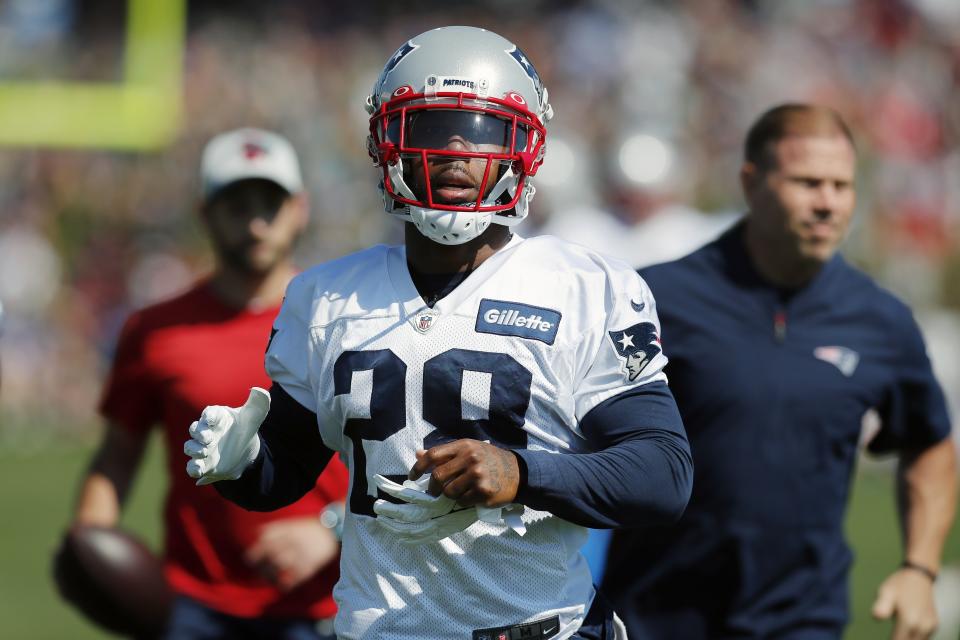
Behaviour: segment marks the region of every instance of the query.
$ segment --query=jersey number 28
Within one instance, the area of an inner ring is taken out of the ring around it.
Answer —
[[[423,366],[423,419],[436,429],[424,438],[425,449],[449,439],[468,438],[487,440],[507,448],[525,448],[528,434],[522,429],[531,393],[532,373],[507,354],[483,352],[463,349],[451,349],[428,360]],[[406,364],[389,349],[366,351],[344,351],[334,364],[334,395],[350,394],[354,371],[372,371],[372,387],[368,418],[351,418],[345,424],[344,433],[353,442],[354,462],[350,508],[353,513],[374,516],[373,505],[375,498],[368,495],[366,461],[362,440],[383,441],[406,426]],[[490,374],[490,390],[487,417],[475,419],[464,418],[462,385],[465,371]]]

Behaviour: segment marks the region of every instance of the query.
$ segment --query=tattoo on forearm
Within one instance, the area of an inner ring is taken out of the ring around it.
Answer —
[[[499,450],[496,459],[496,464],[491,466],[491,472],[490,479],[494,497],[500,494],[511,479],[513,472],[509,459],[512,455],[509,451]]]

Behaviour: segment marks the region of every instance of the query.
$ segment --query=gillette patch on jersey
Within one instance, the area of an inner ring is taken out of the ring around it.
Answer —
[[[519,303],[486,299],[481,299],[475,329],[478,332],[538,340],[550,345],[554,343],[562,314],[554,310]]]

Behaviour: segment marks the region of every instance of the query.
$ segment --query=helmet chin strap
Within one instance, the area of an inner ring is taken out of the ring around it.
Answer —
[[[409,215],[412,222],[423,235],[436,242],[446,245],[457,245],[465,243],[481,235],[489,226],[492,221],[492,212],[474,211],[449,211],[413,206],[409,206]]]
[[[493,223],[510,227],[516,225],[526,217],[535,189],[527,179],[512,215],[506,215],[502,212],[460,210],[450,211],[412,205],[400,205],[383,190],[385,208],[390,213],[413,223],[422,234],[432,240],[445,245],[456,245],[465,243],[479,236]],[[493,206],[507,192],[512,199],[520,178],[509,166],[483,201],[481,206]],[[413,200],[420,200],[403,179],[402,158],[386,168],[395,191],[401,196]]]
[[[521,195],[516,204],[513,210],[514,215],[503,215],[510,212],[500,212],[494,216],[494,222],[504,226],[511,227],[516,225],[523,221],[527,216],[529,211],[529,204],[536,192],[535,188],[528,179],[525,183]]]
[[[413,200],[419,200],[410,188],[405,182],[403,178],[403,163],[402,158],[397,160],[395,164],[387,166],[391,182],[398,193],[404,197]]]

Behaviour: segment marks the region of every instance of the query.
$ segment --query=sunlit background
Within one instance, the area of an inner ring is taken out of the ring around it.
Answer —
[[[49,578],[49,552],[66,521],[75,481],[99,431],[95,406],[119,327],[129,311],[178,292],[211,265],[207,245],[196,218],[199,152],[207,138],[222,130],[246,125],[273,129],[291,138],[300,155],[312,203],[312,226],[299,247],[300,265],[327,260],[375,243],[399,241],[399,225],[384,215],[365,145],[367,122],[363,104],[382,63],[406,38],[438,25],[467,24],[489,28],[518,43],[538,67],[555,109],[530,220],[520,232],[560,234],[641,265],[676,257],[731,225],[743,208],[736,175],[746,128],[763,109],[787,101],[817,101],[836,108],[853,127],[859,150],[858,216],[845,253],[914,307],[955,416],[960,402],[960,3],[955,0],[822,0],[552,1],[492,0],[465,3],[394,0],[384,2],[120,0],[0,0],[0,297],[6,315],[0,339],[0,494],[5,513],[0,529],[0,636],[15,638],[97,637],[97,633],[56,599]],[[852,638],[882,638],[885,627],[869,622],[868,605],[875,583],[900,560],[887,464],[868,462],[860,475],[850,530],[858,553]],[[159,469],[148,465],[129,524],[156,542]],[[946,570],[940,584],[945,637],[956,638],[960,620],[960,569]],[[946,559],[960,567],[960,545],[954,532]],[[870,551],[880,531],[886,544]]]

